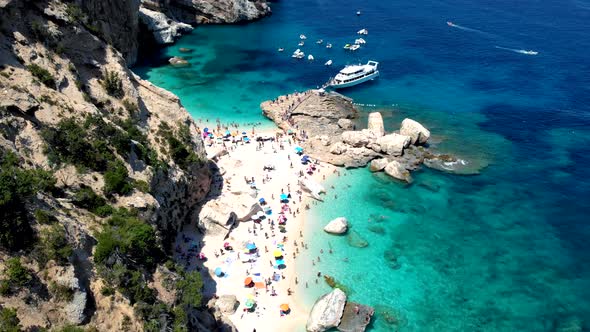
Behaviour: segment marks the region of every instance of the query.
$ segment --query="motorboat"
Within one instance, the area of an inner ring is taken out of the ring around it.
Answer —
[[[362,35],[368,35],[368,30],[364,28],[362,29],[358,31],[357,30],[357,34]]]
[[[360,45],[356,44],[352,45],[351,45],[349,49],[351,51],[355,51],[359,49],[360,47]]]
[[[329,86],[335,89],[351,87],[374,79],[379,76],[378,66],[378,62],[374,61],[369,61],[364,65],[348,65],[343,68],[334,78],[329,81],[328,86]]]
[[[351,45],[349,44],[345,44],[344,49],[350,49]]]
[[[304,51],[303,53],[300,49],[297,49],[292,55],[293,58],[301,59],[301,58],[305,57]]]
[[[362,15],[361,14],[361,11],[357,11],[356,14],[358,16]]]
[[[308,38],[303,34],[301,34],[300,37],[301,40],[304,40]]]
[[[329,60],[325,63],[325,66],[330,66],[334,63],[333,62],[331,59]]]
[[[317,41],[316,40],[316,44],[322,44],[324,42],[323,39],[321,39]]]
[[[326,46],[326,48],[331,49],[332,48],[332,44],[330,43],[329,42]]]
[[[279,47],[278,52],[283,52],[284,50],[284,48],[280,48]]]
[[[452,22],[451,21],[447,21],[446,23],[447,25],[452,27],[456,25]]]
[[[537,51],[529,50],[519,50],[519,53],[529,55],[537,55],[538,53]]]
[[[355,40],[355,44],[361,45],[362,44],[366,44],[366,42],[363,38],[359,38]]]
[[[304,46],[304,41],[300,41],[298,44],[298,46]]]
[[[309,54],[311,55],[308,55],[307,59],[310,61],[313,61],[314,59],[313,55]]]

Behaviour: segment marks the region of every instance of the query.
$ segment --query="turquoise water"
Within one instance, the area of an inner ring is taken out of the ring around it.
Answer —
[[[407,186],[363,169],[342,171],[343,176],[330,179],[327,202],[315,205],[309,213],[305,233],[310,251],[298,259],[299,279],[308,281],[308,290],[302,281],[300,290],[308,304],[328,289],[321,279],[316,286],[314,275],[319,271],[333,276],[349,289],[351,299],[378,307],[378,312],[369,331],[555,331],[569,326],[572,331],[590,330],[590,217],[590,70],[590,60],[585,50],[590,47],[590,6],[583,1],[369,1],[341,0],[338,5],[328,1],[296,0],[274,3],[272,17],[249,25],[200,27],[174,45],[150,56],[135,71],[152,82],[176,93],[194,118],[271,126],[260,114],[259,102],[293,91],[316,87],[326,81],[344,64],[373,59],[380,61],[381,77],[376,81],[343,92],[363,106],[363,116],[372,111],[382,111],[388,130],[397,129],[404,116],[423,122],[433,133],[431,145],[469,160],[482,168],[479,175],[457,176],[426,169],[413,173],[414,183]],[[347,237],[333,237],[320,231],[324,224],[337,216],[347,216],[355,234],[369,243],[365,248],[352,247]],[[367,45],[352,55],[340,47],[356,38],[355,31],[368,28]],[[308,37],[303,50],[314,55],[316,62],[290,59],[302,32]],[[166,64],[168,57],[184,55],[192,66],[176,69]],[[539,51],[535,57],[495,47]],[[314,43],[319,37],[335,46],[330,51]],[[322,65],[327,59],[334,59],[334,69]],[[320,264],[310,265],[323,248]],[[387,322],[384,311],[390,312],[396,322]],[[180,46],[193,49],[192,53],[179,53]],[[450,19],[460,27],[449,27],[444,23]],[[354,13],[358,7],[364,13],[358,18]],[[277,53],[277,47],[285,47],[285,53]]]

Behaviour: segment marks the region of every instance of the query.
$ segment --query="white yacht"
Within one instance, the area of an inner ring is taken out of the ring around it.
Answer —
[[[308,38],[303,34],[301,34],[300,37],[301,40],[304,40]]]
[[[332,48],[332,44],[330,43],[329,42],[326,46],[326,48],[331,49]]]
[[[359,49],[360,47],[360,45],[356,44],[352,45],[349,48],[350,51],[355,51]]]
[[[316,41],[316,44],[322,44],[324,42],[323,39],[318,39],[320,40]]]
[[[365,44],[366,44],[366,42],[363,38],[359,38],[355,40],[355,44],[360,44],[358,45]]]
[[[357,34],[362,35],[368,35],[368,30],[364,28],[362,29],[358,31],[357,30]]]
[[[311,55],[308,55],[308,59],[309,61],[313,61],[314,59],[313,55],[309,54]]]
[[[303,53],[300,49],[297,49],[292,55],[293,59],[294,58],[300,59],[305,57],[304,51]]]
[[[278,52],[283,52],[284,50],[284,48],[280,48],[279,47]]]
[[[335,77],[327,84],[334,89],[345,88],[357,85],[376,78],[379,76],[378,66],[378,62],[373,61],[369,61],[364,65],[349,65],[343,68]]]
[[[304,41],[300,41],[298,44],[298,46],[304,46]]]
[[[331,59],[329,60],[325,63],[325,66],[330,66],[334,63],[333,62]]]

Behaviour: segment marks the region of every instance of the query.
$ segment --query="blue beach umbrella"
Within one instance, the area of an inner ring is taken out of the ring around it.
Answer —
[[[219,277],[223,276],[224,273],[221,267],[217,267],[214,272],[217,277]]]
[[[231,133],[228,129],[225,133],[225,136],[230,136],[231,134]]]
[[[283,201],[288,199],[288,195],[286,194],[281,194],[280,196],[280,200]]]
[[[252,243],[248,243],[246,246],[247,249],[250,250],[254,250],[256,249],[256,245]]]
[[[204,132],[208,132],[209,130],[209,128],[204,128]]]
[[[303,148],[299,146],[298,146],[294,148],[296,153],[300,153],[303,152]]]
[[[247,133],[246,132],[242,132],[242,135],[247,135]]]
[[[250,140],[250,138],[246,137],[245,137],[242,139],[246,142],[249,142]]]
[[[260,204],[265,203],[265,199],[264,198],[260,198],[259,201],[259,203],[262,203]]]

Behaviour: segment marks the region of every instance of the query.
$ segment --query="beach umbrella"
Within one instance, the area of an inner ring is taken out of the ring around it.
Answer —
[[[224,273],[221,267],[217,267],[214,272],[217,277],[220,277],[224,275]]]
[[[263,211],[259,211],[257,214],[258,219],[259,218],[263,218],[265,216]]]
[[[286,194],[281,194],[280,196],[280,200],[283,201],[288,199],[288,195]]]
[[[209,128],[205,127],[207,128],[204,128],[204,132],[209,132]]]
[[[246,246],[247,249],[250,250],[254,250],[256,249],[256,245],[252,243],[248,243]]]
[[[247,287],[251,287],[251,286],[253,282],[252,277],[247,277],[244,281],[245,286]]]
[[[228,129],[225,133],[225,136],[230,136],[231,134],[231,133]]]
[[[273,253],[274,257],[281,257],[283,256],[283,252],[282,251],[277,249],[277,251],[276,249]]]
[[[249,142],[250,140],[250,138],[246,137],[245,137],[242,139],[246,142]]]
[[[248,309],[254,308],[253,307],[255,303],[255,301],[251,299],[247,299],[244,304],[244,306]]]
[[[258,219],[256,215],[253,215],[251,218],[252,221],[257,221],[257,219]]]
[[[290,309],[289,305],[287,304],[281,304],[280,306],[280,310],[284,312],[288,312]]]
[[[242,135],[247,135],[247,133],[246,132],[242,132]]]
[[[294,149],[296,153],[300,153],[303,152],[303,148],[299,146],[296,146]]]
[[[260,198],[259,201],[260,204],[264,204],[265,203],[265,199],[264,198]]]

